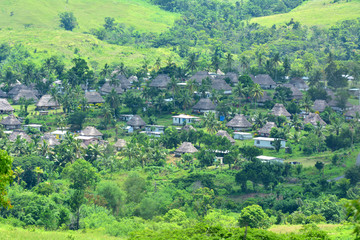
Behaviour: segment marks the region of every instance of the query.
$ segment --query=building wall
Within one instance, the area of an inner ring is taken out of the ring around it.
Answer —
[[[263,148],[267,148],[274,149],[274,146],[271,145],[271,141],[269,141],[259,140],[255,139],[254,144],[256,147]],[[282,140],[281,143],[281,148],[285,148],[286,144],[286,142]]]

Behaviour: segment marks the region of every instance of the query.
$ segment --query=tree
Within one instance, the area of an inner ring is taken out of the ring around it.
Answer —
[[[218,129],[220,124],[219,123],[216,118],[216,116],[214,112],[206,112],[204,116],[204,122],[205,126],[210,134],[214,134]]]
[[[229,71],[229,73],[232,69],[232,65],[234,61],[233,56],[231,53],[227,53],[226,56],[227,71]]]
[[[213,165],[215,158],[216,157],[214,153],[205,150],[201,150],[201,151],[197,153],[197,157],[199,161],[201,166],[203,167],[207,167]]]
[[[254,100],[255,104],[255,109],[256,107],[256,103],[258,99],[262,97],[264,92],[262,88],[261,88],[259,84],[255,84],[251,90],[251,96]]]
[[[11,170],[12,166],[13,159],[9,156],[7,152],[3,150],[0,150],[0,206],[7,208],[11,207],[10,201],[6,199],[7,194],[6,187],[7,189],[7,185],[11,183],[13,179],[13,171]]]
[[[246,207],[241,211],[239,219],[239,223],[240,227],[246,227],[245,232],[244,239],[246,239],[247,231],[247,227],[256,228],[262,228],[264,229],[269,227],[270,225],[269,219],[268,215],[264,212],[261,206],[257,205],[252,205]]]
[[[86,85],[86,87],[91,86],[94,80],[94,73],[89,67],[87,63],[84,59],[80,58],[75,58],[71,61],[74,65],[74,66],[68,70],[67,75],[69,83],[74,87],[75,86],[82,84]]]
[[[315,164],[315,166],[320,173],[324,167],[324,163],[319,161],[318,160]]]
[[[281,140],[277,139],[276,139],[270,144],[275,148],[276,152],[280,152],[279,151],[281,147]]]
[[[197,55],[194,53],[190,55],[186,64],[186,66],[187,70],[191,72],[191,73],[195,71],[198,67],[199,66],[198,59],[198,55]]]
[[[79,159],[73,163],[68,163],[64,169],[63,172],[64,176],[69,179],[71,183],[71,188],[79,190],[83,190],[88,187],[93,186],[94,186],[99,179],[96,169],[88,162],[83,159]]]
[[[64,28],[66,30],[71,31],[78,26],[77,20],[72,12],[64,12],[59,14],[60,20],[60,27]]]

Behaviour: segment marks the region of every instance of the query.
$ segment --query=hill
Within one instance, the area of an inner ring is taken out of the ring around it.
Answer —
[[[300,21],[300,23],[311,26],[315,25],[319,26],[328,27],[333,25],[340,21],[359,18],[360,14],[360,0],[345,1],[343,0],[337,1],[335,4],[333,0],[312,0],[305,2],[301,5],[288,13],[274,15],[270,16],[255,18],[252,21],[268,27],[272,26],[274,24],[278,25],[287,22],[289,22],[293,17],[294,21]]]

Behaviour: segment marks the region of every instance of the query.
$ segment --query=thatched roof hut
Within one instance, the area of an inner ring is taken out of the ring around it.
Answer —
[[[59,103],[53,99],[51,95],[43,95],[40,99],[36,106],[37,111],[38,110],[41,110],[56,109],[60,107]]]
[[[275,127],[275,128],[277,127],[275,123],[273,122],[267,122],[263,127],[258,130],[258,134],[261,136],[265,137],[269,137],[270,135],[270,133],[271,129]]]
[[[89,136],[99,138],[100,138],[104,135],[101,132],[94,127],[92,126],[88,126],[80,132],[80,136]]]
[[[88,103],[91,104],[104,103],[105,101],[98,92],[86,92],[85,94],[85,98],[86,98]]]
[[[226,124],[227,127],[237,131],[242,130],[246,130],[251,128],[252,126],[252,125],[246,118],[243,114],[239,114],[241,115],[237,115],[231,120]]]
[[[31,137],[24,132],[22,131],[14,131],[8,136],[8,140],[12,142],[15,142],[19,136],[20,139],[23,139],[27,141],[27,142],[31,142]]]
[[[127,144],[125,140],[123,139],[118,139],[117,141],[113,146],[118,150],[123,148],[126,147],[126,143]]]
[[[345,115],[347,119],[351,119],[356,117],[356,113],[360,114],[360,107],[359,105],[355,105],[357,106],[354,106],[348,110],[345,114]]]
[[[105,82],[103,86],[101,87],[100,92],[100,93],[104,95],[109,94],[112,90],[113,89],[115,90],[117,94],[122,94],[123,92],[123,90],[121,84],[115,85],[110,84],[110,82]]]
[[[193,146],[194,145],[190,142],[183,142],[185,143],[181,143],[183,144],[175,150],[175,155],[183,154],[188,153],[195,153],[199,151]]]
[[[267,101],[271,101],[272,99],[272,98],[265,90],[263,93],[263,97],[262,95],[257,101],[257,103],[261,105],[262,104],[263,104]]]
[[[168,85],[171,79],[167,74],[161,74],[159,75],[153,79],[153,80],[150,84],[149,86],[152,87],[164,89],[167,88]]]
[[[217,136],[225,137],[226,138],[233,144],[236,142],[228,133],[228,132],[223,130],[219,130],[216,135]]]
[[[11,113],[15,110],[14,109],[7,100],[7,99],[0,98],[0,113]]]
[[[290,85],[291,84],[298,89],[302,91],[307,91],[309,88],[308,84],[306,83],[304,79],[297,77],[296,78],[292,78],[290,81]]]
[[[23,98],[27,100],[32,100],[34,102],[38,101],[38,98],[36,96],[34,91],[32,90],[20,90],[18,94],[13,98],[14,102],[19,102],[21,98]]]
[[[324,100],[315,100],[314,104],[313,109],[318,112],[323,112],[328,105],[326,101]]]
[[[19,84],[15,85],[8,93],[8,96],[12,98],[19,94],[20,91],[23,90],[31,90],[30,88],[25,85],[21,84]]]
[[[271,114],[275,116],[284,116],[288,118],[292,117],[291,116],[291,115],[286,109],[283,104],[280,104],[279,103],[275,104],[275,105],[271,111]]]
[[[207,98],[202,98],[192,107],[193,111],[203,112],[214,111],[215,111],[216,107],[215,104],[212,103],[211,99]]]
[[[10,129],[17,129],[21,127],[21,122],[12,114],[8,116],[0,122],[5,128],[9,130]]]
[[[271,77],[267,74],[260,74],[256,76],[250,76],[252,79],[254,83],[259,84],[261,88],[266,89],[272,89],[276,88],[276,84]]]
[[[220,79],[215,79],[213,80],[212,81],[212,89],[219,91],[223,91],[226,92],[231,93],[232,89],[232,87],[228,84],[224,81],[226,80]]]
[[[305,124],[309,123],[315,126],[317,125],[317,121],[318,123],[319,121],[320,125],[325,126],[327,125],[317,113],[309,113],[306,117],[305,115],[304,122]]]
[[[301,100],[303,96],[302,92],[291,84],[284,84],[281,86],[289,88],[292,92],[292,99],[299,100]]]
[[[197,131],[192,125],[184,125],[181,129],[181,131],[191,131],[189,130]]]
[[[42,140],[46,141],[49,146],[52,147],[58,145],[60,145],[60,143],[58,139],[53,135],[49,133],[45,133],[41,138]]]
[[[6,93],[0,89],[0,98],[7,98],[7,93]]]
[[[225,78],[229,78],[231,83],[235,84],[239,82],[238,81],[239,75],[237,73],[231,72],[229,72],[225,74]]]
[[[201,84],[203,79],[209,78],[212,79],[214,78],[206,71],[200,71],[196,73],[191,77],[190,78],[189,80],[195,80],[195,82],[198,82],[196,83]]]
[[[126,89],[130,89],[132,85],[128,79],[126,78],[127,77],[121,74],[117,75],[116,77],[119,81],[120,84],[123,90],[124,89],[126,92]]]
[[[133,127],[135,129],[139,129],[140,127],[140,129],[146,126],[146,124],[144,120],[139,116],[138,115],[134,115],[127,123],[127,125]]]

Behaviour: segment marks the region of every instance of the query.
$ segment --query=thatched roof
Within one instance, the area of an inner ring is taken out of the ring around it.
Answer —
[[[146,124],[144,120],[139,116],[138,115],[134,115],[127,123],[128,126],[139,127],[146,126]]]
[[[204,71],[200,71],[196,73],[188,80],[194,80],[198,83],[201,84],[202,80],[208,78],[212,79],[212,77],[208,72]]]
[[[126,78],[127,77],[121,74],[117,75],[116,77],[119,81],[121,85],[121,86],[123,89],[127,89],[131,88],[132,84],[131,85],[130,81]]]
[[[10,112],[15,110],[14,109],[7,100],[7,99],[0,98],[0,111]]]
[[[276,127],[276,124],[273,122],[267,122],[263,127],[258,130],[258,133],[261,135],[269,135],[272,128]]]
[[[358,105],[354,106],[350,109],[350,110],[346,112],[345,116],[348,117],[356,117],[356,113],[360,114],[360,106]]]
[[[197,131],[192,125],[185,125],[180,129],[183,131],[191,131],[189,130]]]
[[[182,153],[180,154],[187,153],[194,153],[199,151],[193,146],[194,145],[190,142],[183,142],[185,143],[181,143],[183,144],[174,151],[177,153]]]
[[[87,101],[89,104],[104,103],[105,101],[98,92],[86,92],[85,95],[85,99],[86,97]]]
[[[235,128],[251,128],[252,126],[252,125],[246,118],[243,114],[239,114],[241,115],[237,115],[225,125],[228,127]]]
[[[237,73],[231,72],[229,72],[225,74],[225,78],[229,78],[231,82],[235,84],[239,82],[238,81],[239,75]]]
[[[232,89],[230,85],[225,82],[225,80],[221,79],[215,79],[213,80],[212,81],[212,89],[214,89],[220,91],[232,91]]]
[[[275,116],[281,116],[290,117],[291,115],[286,109],[283,104],[280,104],[279,103],[275,104],[275,105],[271,111],[271,114]]]
[[[162,88],[167,88],[168,85],[171,79],[167,74],[161,74],[159,75],[155,78],[153,80],[150,84],[149,86],[151,87]]]
[[[262,95],[257,101],[259,103],[265,103],[267,101],[271,101],[273,99],[265,90],[263,93],[263,97]]]
[[[323,112],[328,105],[326,101],[324,100],[315,100],[314,104],[313,109],[318,112]]]
[[[31,90],[30,88],[25,85],[21,84],[18,84],[14,86],[8,93],[9,96],[12,97],[16,96],[20,91],[21,90]]]
[[[254,77],[252,77],[253,82],[260,85],[270,85],[275,86],[276,84],[271,77],[267,74],[260,74]]]
[[[199,110],[199,111],[203,110],[207,111],[211,111],[216,109],[216,107],[209,98],[204,98],[200,99],[193,107],[193,110]]]
[[[20,90],[18,94],[14,97],[14,101],[17,102],[22,98],[25,98],[27,100],[33,100],[34,102],[39,100],[38,99],[36,96],[34,91],[32,90]]]
[[[300,90],[304,90],[302,91],[309,89],[309,88],[308,84],[304,81],[304,79],[297,77],[296,78],[292,78],[290,81],[290,85],[291,84],[295,87]]]
[[[134,76],[130,76],[129,79],[128,79],[130,83],[137,82],[138,82],[138,77],[133,75]]]
[[[232,144],[236,142],[228,133],[228,132],[223,130],[219,130],[217,134],[215,135],[218,136],[219,136],[227,138]]]
[[[295,87],[291,84],[284,84],[281,86],[289,88],[292,92],[292,98],[298,100],[302,99],[303,95],[301,91],[297,88]]]
[[[94,127],[90,126],[87,126],[85,129],[80,132],[80,136],[92,136],[96,137],[103,136],[103,134]]]
[[[1,121],[1,124],[7,126],[16,126],[21,125],[21,122],[12,114],[11,114]]]
[[[53,99],[51,95],[43,95],[40,99],[36,106],[39,107],[58,108],[60,106],[58,102]]]
[[[7,94],[5,92],[0,89],[0,98],[7,98]]]
[[[55,136],[49,133],[45,133],[41,138],[43,140],[47,142],[49,146],[55,146],[60,144],[59,140],[58,139],[57,140]]]
[[[116,85],[111,85],[110,82],[105,82],[103,86],[101,87],[100,92],[103,94],[107,94],[111,92],[113,88],[114,90],[115,88],[116,93],[120,94],[123,93],[123,90],[120,83],[118,84],[120,85],[114,86]]]
[[[118,139],[117,141],[113,146],[117,148],[124,148],[126,145],[127,144],[125,140],[123,139]]]
[[[31,137],[24,132],[22,131],[13,131],[8,137],[9,141],[14,142],[16,141],[17,137],[20,137],[20,139],[24,139],[28,142],[31,142]]]
[[[317,113],[309,113],[309,115],[305,116],[304,121],[305,124],[309,123],[315,126],[316,124],[317,126],[317,122],[321,122],[319,123],[323,126],[327,125],[326,124]]]

